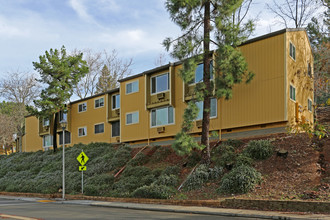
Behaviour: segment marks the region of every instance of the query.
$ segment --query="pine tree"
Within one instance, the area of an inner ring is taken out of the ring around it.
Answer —
[[[98,82],[96,86],[96,93],[106,92],[107,90],[112,89],[111,86],[111,81],[110,72],[107,66],[105,65],[104,65],[101,71],[101,74],[98,80]]]
[[[56,137],[58,112],[67,110],[66,104],[69,102],[73,92],[73,86],[89,71],[85,61],[82,58],[83,54],[73,55],[67,55],[65,47],[63,45],[60,50],[54,49],[56,50],[51,49],[45,52],[45,55],[39,56],[39,62],[33,62],[34,69],[39,72],[41,79],[37,80],[46,86],[41,92],[40,99],[34,101],[36,109],[28,109],[35,115],[41,117],[51,117],[55,114],[53,134],[53,148],[55,152],[57,149]]]
[[[218,98],[223,97],[227,99],[232,98],[232,91],[234,84],[242,82],[245,79],[247,83],[252,79],[253,73],[249,72],[244,58],[237,47],[251,34],[254,28],[252,19],[245,23],[242,22],[246,14],[242,15],[239,9],[244,0],[167,0],[165,4],[171,18],[181,29],[183,34],[176,39],[166,38],[163,43],[167,50],[173,47],[171,54],[174,58],[182,61],[183,67],[180,72],[181,77],[185,83],[191,82],[194,77],[196,67],[198,63],[203,63],[203,81],[197,84],[195,91],[195,101],[203,101],[203,113],[201,147],[206,147],[206,162],[210,162],[209,132],[210,112],[210,98],[214,96]],[[192,127],[191,125],[196,116],[196,105],[192,102],[185,111],[184,120],[181,132],[177,134],[175,143],[173,145],[174,149],[182,153],[188,153],[192,147],[199,147],[188,134]],[[212,56],[214,57],[213,63],[215,80],[211,80],[210,71]],[[214,53],[210,50],[211,46],[215,48]]]

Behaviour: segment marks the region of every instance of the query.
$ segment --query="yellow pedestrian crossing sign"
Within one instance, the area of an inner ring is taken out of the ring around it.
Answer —
[[[86,171],[87,167],[85,166],[79,166],[79,171]]]
[[[78,161],[83,167],[89,159],[85,153],[83,152],[81,152],[77,158]]]

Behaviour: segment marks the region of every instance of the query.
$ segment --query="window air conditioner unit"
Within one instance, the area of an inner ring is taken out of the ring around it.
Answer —
[[[116,142],[120,143],[118,142],[120,142],[120,137],[116,137]]]
[[[157,96],[158,99],[164,99],[165,97],[165,93],[158,93]]]
[[[202,126],[202,120],[198,120],[200,121],[196,121],[196,126],[199,128],[203,127]]]
[[[117,115],[120,115],[120,109],[116,109],[115,112]]]
[[[158,133],[164,133],[165,131],[165,127],[158,127],[157,130]]]

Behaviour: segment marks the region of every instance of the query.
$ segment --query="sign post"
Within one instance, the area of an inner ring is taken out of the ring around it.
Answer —
[[[79,167],[79,171],[81,171],[82,173],[82,185],[81,183],[82,189],[82,195],[83,193],[83,174],[84,170],[85,172],[87,168],[85,165],[89,159],[86,154],[82,151],[77,158],[78,162],[82,165],[80,166]]]

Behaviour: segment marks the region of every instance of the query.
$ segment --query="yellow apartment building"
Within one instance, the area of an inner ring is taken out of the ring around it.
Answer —
[[[310,45],[305,29],[284,29],[279,31],[249,40],[244,43],[239,47],[247,61],[249,69],[256,75],[250,84],[239,84],[234,87],[232,99],[228,100],[212,98],[210,113],[210,132],[217,133],[219,138],[227,139],[286,132],[287,127],[298,122],[313,122],[313,59]],[[179,62],[168,64],[148,71],[119,80],[119,88],[69,103],[67,114],[59,113],[59,119],[67,119],[68,123],[65,140],[67,145],[82,143],[98,142],[140,144],[169,144],[181,127],[183,114],[188,102],[194,100],[194,88],[197,83],[202,83],[203,69],[203,64],[198,65],[195,74],[195,80],[190,84],[184,84],[178,73],[183,64]],[[51,148],[52,140],[54,117],[49,119],[38,119],[30,115],[26,120],[26,132],[23,138],[23,151],[32,151]],[[201,123],[202,115],[201,110],[195,122],[192,134],[198,139],[201,133]],[[57,138],[61,138],[58,143],[62,144],[62,130],[58,123]],[[197,106],[202,109],[202,102],[196,102]]]

